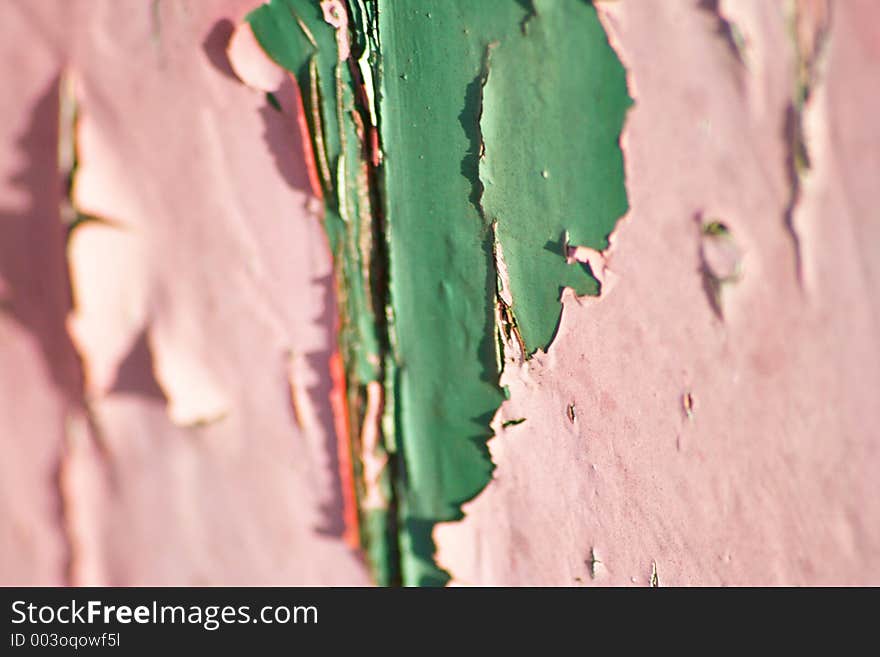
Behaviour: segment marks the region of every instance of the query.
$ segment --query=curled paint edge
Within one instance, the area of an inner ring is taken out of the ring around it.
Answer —
[[[249,22],[243,21],[236,26],[227,46],[226,53],[232,70],[244,85],[256,91],[269,94],[277,94],[288,82],[294,86],[290,95],[292,106],[287,108],[286,114],[293,114],[303,147],[302,149],[311,191],[319,200],[323,202],[323,187],[314,154],[310,147],[311,135],[305,116],[305,110],[300,89],[295,76],[273,61],[258,42]]]

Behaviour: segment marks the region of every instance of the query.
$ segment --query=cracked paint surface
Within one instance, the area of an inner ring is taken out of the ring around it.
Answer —
[[[550,348],[503,375],[511,394],[495,418],[496,436],[489,444],[496,470],[491,485],[464,508],[465,520],[437,528],[438,562],[461,584],[651,585],[714,584],[836,584],[877,582],[880,575],[880,527],[877,522],[878,398],[880,383],[876,291],[877,218],[867,180],[880,174],[876,157],[877,126],[862,115],[877,102],[876,86],[867,82],[877,58],[877,7],[869,3],[836,3],[828,41],[827,70],[805,110],[805,133],[813,164],[796,211],[807,284],[803,290],[795,272],[785,214],[791,188],[786,162],[788,146],[783,127],[795,73],[782,5],[734,2],[751,63],[746,79],[711,13],[694,3],[620,3],[598,4],[599,13],[627,70],[635,102],[622,135],[631,210],[619,227],[607,265],[619,278],[614,290],[593,299],[564,294],[561,326]],[[724,323],[715,316],[701,289],[700,256],[694,245],[694,216],[721,217],[742,250],[742,278],[724,291]],[[530,421],[503,429],[505,420],[521,417]],[[577,408],[574,422],[566,408]]]
[[[617,142],[629,102],[623,69],[609,45],[593,7],[579,0],[566,2],[534,0],[533,13],[524,24],[520,34],[490,45],[479,120],[484,153],[480,156],[481,203],[488,220],[497,221],[497,238],[504,246],[510,282],[511,308],[528,353],[549,345],[558,321],[560,292],[566,285],[580,294],[598,294],[599,286],[588,265],[568,260],[568,244],[602,250],[608,246],[607,237],[627,208],[621,153]]]
[[[463,0],[438,3],[410,0],[380,3],[379,32],[383,49],[381,86],[380,124],[385,160],[385,204],[389,225],[390,295],[394,316],[394,358],[398,364],[395,384],[401,467],[401,555],[405,584],[443,584],[448,577],[436,568],[431,533],[435,522],[461,518],[460,504],[480,492],[493,470],[484,445],[489,434],[488,421],[501,401],[494,344],[495,271],[492,265],[492,227],[478,207],[480,94],[486,50],[492,42],[517,34],[528,12],[516,2],[475,3]]]
[[[870,0],[587,2],[580,0],[268,0],[15,0],[0,8],[4,77],[11,91],[0,103],[0,438],[6,457],[0,467],[0,582],[51,584],[309,584],[514,585],[863,584],[880,582],[878,405],[880,394],[880,230],[875,197],[880,172],[878,6]]]
[[[516,351],[522,357],[550,341],[558,319],[560,290],[567,284],[582,293],[596,293],[599,285],[581,262],[585,252],[569,253],[569,237],[575,247],[605,249],[608,235],[627,207],[618,137],[628,99],[623,72],[589,3],[578,2],[537,3],[407,2],[380,4],[379,29],[382,51],[381,135],[386,159],[384,185],[390,244],[390,297],[394,315],[395,357],[398,362],[399,440],[402,446],[401,528],[404,582],[441,583],[446,577],[437,571],[429,532],[438,521],[460,519],[460,505],[481,491],[493,469],[482,445],[490,432],[487,423],[501,399],[497,380],[505,359]],[[496,361],[492,341],[497,327],[502,353]],[[450,134],[453,120],[462,127]]]
[[[305,116],[308,142],[313,157],[310,168],[316,193],[324,199],[324,223],[334,260],[334,285],[340,300],[339,327],[340,357],[335,363],[334,420],[338,428],[340,463],[347,463],[351,481],[345,484],[348,539],[365,547],[375,578],[384,585],[399,579],[396,552],[395,523],[387,456],[394,446],[394,428],[381,420],[392,406],[379,390],[388,384],[394,363],[388,357],[386,264],[380,211],[376,197],[376,171],[380,158],[372,84],[375,6],[362,3],[348,5],[334,0],[317,4],[304,0],[271,0],[248,13],[247,22],[254,38],[268,57],[296,79]],[[242,71],[251,66],[254,56],[242,51]],[[246,46],[251,37],[240,37]]]

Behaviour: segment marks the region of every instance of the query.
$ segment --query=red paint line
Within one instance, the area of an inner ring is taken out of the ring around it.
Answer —
[[[334,419],[334,425],[337,441],[338,466],[343,498],[343,516],[345,524],[344,539],[349,546],[355,549],[360,548],[360,535],[354,472],[352,456],[352,446],[344,363],[338,348],[330,358],[329,364],[332,383],[330,402]]]
[[[297,125],[300,132],[303,145],[304,158],[307,172],[311,188],[313,193],[318,199],[323,201],[323,190],[313,150],[312,138],[306,117],[305,107],[302,98],[301,90],[294,75],[289,74],[296,91],[294,95],[297,103],[296,109]]]

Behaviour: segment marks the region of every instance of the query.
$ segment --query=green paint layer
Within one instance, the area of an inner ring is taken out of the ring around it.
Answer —
[[[339,60],[336,29],[325,21],[320,4],[311,0],[271,0],[246,16],[260,45],[275,62],[296,76],[311,136],[311,143],[325,201],[324,223],[333,255],[340,315],[339,344],[345,363],[349,417],[356,477],[361,485],[358,437],[364,420],[367,384],[373,381],[384,382],[387,342],[385,323],[385,271],[384,242],[376,240],[377,226],[368,133],[375,128],[363,80],[372,76],[373,14],[363,2],[354,3],[348,33],[354,36],[350,54],[357,62]],[[389,530],[397,525],[393,508],[361,512],[361,538],[379,584],[398,581],[396,538],[389,540]],[[390,494],[391,482],[384,479],[381,484]]]
[[[630,100],[623,68],[609,44],[593,7],[581,0],[534,0],[534,13],[519,34],[499,42],[491,51],[480,125],[485,148],[479,174],[484,187],[482,205],[487,218],[497,222],[497,236],[508,268],[515,320],[528,353],[549,345],[559,321],[561,288],[568,285],[579,294],[599,294],[598,283],[581,263],[566,264],[566,234],[570,244],[602,250],[608,246],[607,238],[618,220],[628,209],[622,157],[618,141]]]
[[[366,549],[381,584],[397,580],[398,564],[405,585],[439,585],[449,579],[435,564],[432,532],[437,523],[461,518],[461,505],[482,490],[494,469],[486,448],[490,420],[503,399],[495,348],[497,288],[495,240],[501,245],[507,265],[515,319],[529,353],[548,344],[559,319],[559,289],[567,284],[581,294],[598,292],[598,284],[583,266],[566,264],[563,241],[600,249],[627,205],[618,139],[629,100],[623,70],[608,43],[592,6],[580,0],[357,0],[348,3],[352,41],[352,59],[338,63],[335,34],[311,0],[272,0],[248,16],[256,36],[266,52],[298,78],[326,201],[326,227],[335,256],[342,318],[340,341],[346,363],[353,428],[362,425],[365,384],[381,380],[386,392],[381,435],[392,460],[393,480],[386,482],[392,506],[363,514]],[[377,124],[383,156],[382,165],[368,168],[365,126]]]
[[[492,227],[494,221],[509,271],[515,318],[529,353],[549,343],[559,319],[561,286],[569,285],[581,294],[598,293],[598,283],[582,265],[567,265],[563,245],[567,233],[571,244],[603,249],[617,220],[627,210],[622,157],[617,141],[629,101],[623,68],[610,47],[593,7],[581,0],[483,1],[380,0],[379,31],[382,48],[381,136],[385,155],[385,202],[390,231],[391,292],[398,361],[398,431],[405,473],[401,490],[403,574],[408,584],[442,583],[446,578],[435,567],[430,533],[436,522],[461,518],[460,505],[484,488],[493,470],[485,446],[489,420],[502,400],[494,349],[496,284]]]
[[[434,563],[431,533],[436,522],[461,518],[460,504],[477,494],[490,479],[492,467],[485,444],[490,432],[487,424],[502,400],[494,351],[494,274],[491,228],[476,204],[480,194],[478,181],[480,91],[485,56],[490,43],[517,35],[528,11],[514,0],[472,1],[380,0],[379,27],[382,67],[380,125],[385,162],[384,185],[391,271],[390,281],[398,371],[397,425],[404,472],[401,487],[401,532],[402,568],[405,584],[443,584],[448,578]]]

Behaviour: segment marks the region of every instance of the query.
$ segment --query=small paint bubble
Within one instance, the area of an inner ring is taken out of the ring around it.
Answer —
[[[543,170],[541,171],[541,175],[544,179],[548,179],[549,177],[549,173],[547,170]]]

